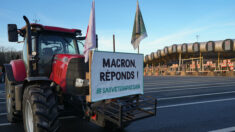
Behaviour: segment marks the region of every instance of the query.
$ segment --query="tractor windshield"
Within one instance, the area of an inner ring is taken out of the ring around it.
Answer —
[[[39,51],[40,55],[45,56],[52,56],[56,54],[78,54],[78,53],[75,46],[76,46],[74,39],[72,37],[56,35],[40,35],[39,38]]]

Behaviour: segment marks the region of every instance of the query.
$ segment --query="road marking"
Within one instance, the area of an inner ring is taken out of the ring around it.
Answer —
[[[158,85],[162,85],[177,84],[195,84],[210,83],[216,83],[218,80],[216,82],[214,81],[207,81],[209,80],[204,81],[200,80],[201,81],[194,81],[196,80],[192,81],[194,80],[190,81],[179,81],[174,80],[166,82],[158,81],[152,83],[148,82],[144,82],[145,87],[146,86]],[[235,81],[233,80],[231,81],[222,81],[225,83],[232,83]]]
[[[0,126],[7,126],[11,125],[11,123],[0,123]]]
[[[60,120],[64,119],[68,119],[77,118],[77,116],[65,116],[63,117],[59,117],[59,119],[62,119]]]
[[[211,80],[213,79],[209,79],[209,80],[204,78],[200,79],[169,79],[165,78],[167,79],[164,79],[160,80],[162,79],[148,80],[144,80],[144,82],[149,83],[163,83],[167,82],[165,83],[174,82],[218,82],[218,80],[221,82],[228,82],[232,81],[231,82],[235,80],[235,79],[223,79],[219,78],[215,79]]]
[[[1,116],[7,115],[7,113],[0,113],[0,117]]]
[[[169,100],[174,99],[185,98],[198,97],[205,96],[218,95],[226,94],[235,93],[235,91],[229,91],[225,92],[213,93],[206,94],[202,94],[192,95],[182,96],[172,97],[162,98],[158,98],[159,102],[161,100]]]
[[[171,105],[160,106],[156,107],[159,109],[166,108],[178,107],[183,106],[193,105],[200,104],[210,103],[219,102],[230,101],[235,100],[235,98],[229,98],[225,99],[213,100],[206,101],[192,102],[188,103],[184,103]]]
[[[235,126],[233,127],[225,128],[217,130],[209,131],[210,132],[230,132],[235,131]]]
[[[181,89],[183,88],[179,89],[175,89],[171,90],[173,89],[163,90],[154,90],[144,91],[144,93],[152,93],[165,92],[179,91],[188,90],[202,89],[208,89],[216,87],[232,86],[235,86],[233,85],[224,85],[220,86],[211,86],[203,87],[189,88]]]
[[[203,78],[212,79],[216,78],[221,79],[219,78],[224,79],[234,79],[232,77],[220,76],[181,76],[175,75],[177,76],[150,76],[152,77],[148,76],[143,77],[147,80],[162,79],[166,79],[164,78],[171,79],[202,79]]]
[[[187,83],[192,82],[197,83],[201,82],[201,80],[196,80],[198,81],[193,80],[195,81],[191,80],[191,81],[186,80],[182,81],[172,80],[165,81],[161,80],[157,80],[156,82],[156,80],[153,82],[146,82],[143,84],[149,84],[147,85],[156,84],[160,84],[158,85],[165,84],[171,84],[178,83],[176,84],[181,83]],[[204,82],[209,82],[207,81],[202,81]]]
[[[168,77],[164,78],[160,78],[156,77],[151,79],[145,78],[144,77],[144,81],[148,81],[152,82],[150,81],[161,80],[166,81],[166,79],[169,80],[178,80],[182,81],[189,80],[204,80],[202,81],[206,80],[211,81],[215,81],[219,79],[220,80],[235,80],[234,78],[224,77],[215,77],[207,78],[203,78],[203,76],[197,77],[193,78],[195,77],[187,77],[189,76],[185,77],[183,77],[177,76],[179,77],[170,78]]]
[[[199,86],[211,86],[212,84],[212,86],[216,85],[220,85],[224,86],[224,84],[229,84],[227,83],[214,83],[210,84],[206,84],[198,85],[192,85],[191,84],[189,85],[174,86],[166,87],[155,88],[157,87],[153,88],[147,88],[145,89],[152,90],[159,89],[163,89],[176,88],[180,88],[189,87],[194,86],[192,87]],[[235,84],[235,82],[230,82],[232,83],[228,83],[231,84]]]
[[[7,102],[0,102],[0,104],[5,104]]]
[[[0,98],[0,99],[5,100],[5,98]]]

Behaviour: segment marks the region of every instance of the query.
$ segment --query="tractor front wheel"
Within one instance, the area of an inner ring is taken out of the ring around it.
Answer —
[[[23,103],[23,118],[25,131],[30,132],[53,132],[57,131],[59,127],[58,114],[56,97],[49,85],[50,84],[40,84],[36,85],[31,85],[27,87],[26,88],[24,92]]]

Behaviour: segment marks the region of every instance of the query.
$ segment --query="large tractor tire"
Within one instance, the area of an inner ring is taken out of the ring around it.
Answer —
[[[49,85],[50,84],[37,84],[35,85],[31,85],[27,87],[26,88],[24,92],[23,103],[23,114],[24,128],[26,132],[54,132],[58,131],[59,125],[58,115],[57,102],[56,97]]]
[[[15,122],[19,121],[20,115],[18,114],[20,113],[16,111],[15,106],[15,91],[14,86],[13,86],[11,81],[8,80],[7,75],[5,77],[5,82],[6,98],[6,102],[7,114],[7,118],[10,123],[17,123]]]

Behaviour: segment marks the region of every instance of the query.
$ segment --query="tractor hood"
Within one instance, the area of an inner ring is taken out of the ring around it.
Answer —
[[[50,80],[54,81],[55,83],[59,85],[64,93],[82,93],[78,91],[80,89],[75,87],[75,82],[76,78],[86,79],[85,78],[85,73],[89,71],[89,67],[88,63],[85,63],[84,60],[84,56],[82,55],[61,54],[56,54],[58,55],[55,55],[52,66],[52,71],[50,76]]]

